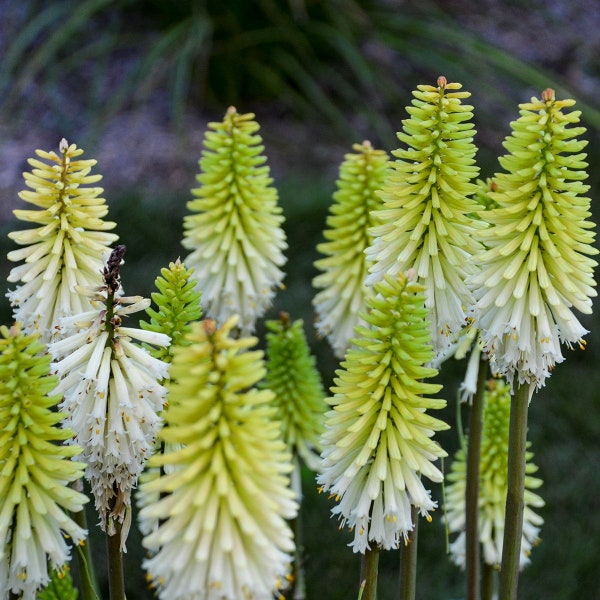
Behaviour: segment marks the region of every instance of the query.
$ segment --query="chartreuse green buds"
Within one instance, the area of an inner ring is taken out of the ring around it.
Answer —
[[[426,413],[426,409],[442,409],[447,403],[443,400],[423,397],[439,392],[442,386],[423,381],[437,374],[437,370],[424,365],[433,359],[430,328],[425,307],[425,287],[412,280],[413,272],[406,276],[401,273],[395,276],[387,275],[374,285],[374,295],[367,297],[368,313],[362,314],[367,326],[357,326],[356,333],[331,389],[334,396],[328,400],[333,409],[326,414],[321,473],[318,478],[323,491],[329,491],[338,503],[331,512],[340,516],[341,522],[354,530],[353,550],[363,553],[373,544],[386,549],[396,548],[414,527],[411,515],[411,504],[426,516],[437,506],[421,481],[422,475],[435,482],[441,482],[444,476],[432,462],[447,454],[432,438],[435,432],[449,427]]]
[[[150,318],[150,322],[140,321],[140,326],[143,330],[152,331],[168,335],[171,340],[170,345],[166,347],[160,346],[148,347],[150,354],[155,357],[168,363],[172,362],[174,348],[179,345],[187,345],[185,334],[189,332],[191,322],[198,320],[201,316],[200,298],[201,294],[196,289],[196,282],[192,277],[193,270],[187,268],[178,258],[175,263],[170,263],[168,268],[161,269],[161,275],[155,279],[155,287],[159,290],[150,294],[156,308],[146,307],[146,313]]]
[[[146,313],[150,318],[150,322],[140,320],[140,327],[145,330],[168,335],[171,340],[169,347],[145,345],[151,356],[170,364],[173,359],[175,347],[186,346],[191,343],[186,336],[191,330],[191,323],[197,321],[201,315],[200,299],[201,295],[196,289],[196,282],[192,277],[193,269],[187,269],[178,258],[175,263],[170,263],[168,268],[161,269],[161,276],[155,280],[155,285],[158,290],[151,295],[156,308],[146,307]],[[160,476],[160,469],[156,467],[146,467],[139,477],[139,483],[150,481]],[[143,507],[142,501],[148,504],[159,500],[159,493],[137,496],[138,506]],[[159,522],[146,519],[139,522],[141,532],[145,534],[154,529]],[[157,452],[171,451],[180,447],[182,444],[166,444],[162,441],[155,444]],[[164,385],[168,385],[169,380],[160,382]]]
[[[483,430],[481,444],[479,511],[479,537],[483,550],[483,558],[486,563],[493,566],[499,566],[501,562],[503,541],[505,508],[507,490],[509,423],[511,398],[510,387],[500,379],[489,381],[484,396]],[[449,546],[454,563],[464,567],[465,561],[465,522],[466,458],[466,448],[457,452],[447,478],[450,483],[446,488],[447,515],[450,533],[457,533],[459,537]],[[526,456],[527,463],[526,468],[523,525],[520,560],[521,569],[529,562],[529,556],[532,546],[536,544],[543,519],[533,510],[545,505],[543,499],[533,491],[542,485],[542,481],[533,475],[538,469],[531,461],[533,455],[529,451]]]
[[[267,357],[266,366],[267,372],[263,385],[275,394],[274,402],[277,407],[276,419],[281,422],[283,438],[292,452],[301,456],[307,465],[315,471],[318,467],[318,455],[314,451],[319,448],[319,440],[323,427],[323,417],[326,407],[324,390],[314,357],[310,353],[304,332],[302,320],[290,321],[289,315],[282,313],[279,319],[266,321]]]
[[[200,162],[201,173],[197,177],[201,187],[193,190],[195,198],[186,205],[192,214],[185,216],[183,246],[192,252],[185,260],[186,264],[194,268],[207,315],[221,324],[234,314],[240,315],[239,326],[244,334],[254,330],[256,320],[270,307],[276,288],[281,286],[284,274],[280,269],[286,260],[282,252],[288,247],[282,225],[284,219],[278,202],[278,195],[270,177],[261,138],[258,134],[259,126],[252,114],[239,114],[232,106],[227,112],[222,122],[209,124],[210,131],[205,134],[204,148]]]
[[[41,591],[36,595],[36,600],[78,600],[78,590],[74,587],[73,580],[69,570],[66,566],[64,569],[59,571],[55,570],[52,571],[49,584]]]
[[[153,555],[144,564],[160,598],[172,600],[215,597],[224,600],[239,600],[243,598],[270,598],[283,583],[295,547],[287,520],[296,517],[297,505],[289,485],[291,456],[281,437],[281,424],[275,419],[274,392],[254,387],[266,375],[261,351],[251,350],[257,343],[256,337],[231,337],[237,325],[235,316],[219,328],[213,319],[192,323],[187,345],[175,347],[169,387],[169,405],[163,414],[165,425],[159,433],[159,440],[182,447],[153,457],[148,464],[153,467],[165,466],[160,478],[141,484],[141,520],[160,523],[143,540],[144,545]],[[146,503],[142,497],[158,493],[161,497],[157,503]]]
[[[468,311],[473,304],[473,297],[465,282],[466,278],[476,272],[476,264],[471,258],[481,247],[473,233],[486,225],[469,217],[480,207],[472,197],[478,188],[473,182],[478,173],[474,158],[476,150],[473,140],[472,106],[461,103],[471,95],[463,91],[459,83],[447,83],[445,77],[439,77],[437,86],[421,85],[413,94],[412,106],[407,107],[410,118],[403,121],[403,131],[397,137],[408,146],[391,153],[398,159],[393,161],[381,194],[383,206],[374,216],[382,221],[370,231],[375,241],[367,251],[367,258],[373,262],[367,281],[371,285],[387,274],[393,275],[413,269],[426,290],[426,305],[429,311],[434,349],[438,352],[450,345],[454,336],[466,323]]]
[[[0,326],[0,588],[3,599],[11,594],[25,600],[35,600],[36,591],[50,582],[49,567],[61,570],[70,557],[69,537],[76,544],[83,541],[87,532],[81,529],[70,517],[68,513],[81,511],[88,498],[68,485],[81,477],[85,467],[84,463],[69,460],[81,453],[81,448],[75,445],[67,446],[60,443],[70,438],[72,432],[59,426],[64,415],[54,409],[60,400],[60,396],[50,395],[57,382],[56,377],[49,375],[50,357],[46,354],[37,334],[25,334],[19,323],[9,328]]]
[[[25,260],[24,264],[13,268],[8,277],[8,282],[20,282],[19,286],[8,294],[14,309],[14,318],[23,324],[24,332],[40,332],[40,340],[45,343],[62,336],[60,319],[90,309],[89,299],[78,291],[78,286],[95,286],[101,283],[100,273],[104,261],[110,252],[107,248],[119,237],[107,231],[115,227],[115,223],[102,220],[109,210],[100,196],[104,189],[90,186],[101,179],[101,175],[89,174],[97,161],[77,159],[84,151],[62,139],[59,146],[59,153],[36,150],[39,159],[28,159],[33,171],[23,174],[29,190],[20,192],[19,197],[26,202],[35,206],[35,210],[16,209],[14,213],[18,220],[34,223],[35,227],[9,233],[9,237],[24,248],[8,252],[8,259],[15,262]]]
[[[369,231],[377,222],[374,211],[383,205],[378,193],[381,188],[389,165],[387,152],[373,148],[369,141],[353,145],[354,152],[347,154],[340,167],[337,187],[327,220],[327,227],[323,234],[327,241],[318,245],[317,249],[324,257],[316,261],[315,266],[322,272],[313,279],[313,286],[319,290],[312,301],[317,314],[316,328],[321,335],[327,336],[337,356],[342,358],[353,335],[354,328],[360,321],[360,315],[366,308],[366,295],[372,290],[364,284],[370,263],[365,256],[364,251],[373,241]]]
[[[573,312],[574,308],[585,314],[591,313],[591,299],[597,295],[592,271],[597,262],[590,257],[599,253],[592,245],[595,235],[590,217],[590,199],[584,196],[590,187],[582,183],[587,176],[584,149],[586,142],[577,139],[586,129],[575,126],[579,121],[580,111],[564,111],[576,103],[572,100],[556,100],[553,90],[547,88],[539,99],[520,105],[520,118],[511,124],[512,132],[503,144],[509,153],[499,160],[505,171],[494,176],[494,189],[487,194],[499,205],[494,209],[481,212],[481,217],[493,226],[479,233],[487,250],[475,258],[483,270],[471,280],[476,298],[476,321],[484,346],[497,370],[509,379],[541,387],[555,364],[564,360],[559,343],[584,345],[582,338],[587,332]]]

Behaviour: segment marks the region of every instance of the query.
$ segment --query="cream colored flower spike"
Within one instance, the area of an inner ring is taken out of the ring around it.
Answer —
[[[97,161],[78,159],[84,151],[62,139],[58,153],[36,150],[37,159],[28,159],[33,171],[23,174],[29,190],[20,192],[19,197],[26,202],[35,206],[35,210],[16,209],[14,213],[18,220],[35,223],[36,227],[9,233],[9,237],[24,248],[7,253],[9,261],[26,261],[11,270],[7,281],[21,284],[7,295],[14,308],[14,319],[23,323],[26,332],[38,332],[43,343],[58,339],[67,333],[60,323],[62,318],[90,309],[89,299],[79,291],[80,287],[100,286],[102,265],[110,252],[109,246],[117,240],[119,236],[107,232],[115,227],[115,223],[103,220],[108,211],[104,198],[99,197],[104,189],[90,185],[101,180],[101,175],[92,175],[91,170]]]

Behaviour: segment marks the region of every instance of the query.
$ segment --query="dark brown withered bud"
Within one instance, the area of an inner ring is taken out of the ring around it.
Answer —
[[[126,245],[118,245],[113,249],[105,267],[103,273],[104,280],[110,294],[114,294],[118,289],[120,285],[119,278],[119,271],[126,249]]]

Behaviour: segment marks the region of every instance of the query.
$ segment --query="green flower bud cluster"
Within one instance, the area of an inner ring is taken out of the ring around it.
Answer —
[[[69,568],[65,568],[62,570],[53,570],[51,576],[49,584],[36,595],[36,600],[78,600],[78,590],[74,587]]]
[[[370,231],[375,241],[367,251],[367,258],[374,263],[366,280],[371,285],[387,274],[393,275],[414,268],[418,279],[426,287],[426,305],[429,309],[434,349],[438,352],[450,345],[453,337],[466,323],[469,308],[473,305],[473,296],[464,281],[478,270],[471,258],[481,247],[473,233],[486,225],[467,216],[479,209],[478,203],[472,198],[478,188],[472,181],[479,172],[474,159],[476,148],[473,142],[472,106],[463,104],[462,100],[471,96],[457,83],[447,83],[444,77],[439,77],[437,87],[421,84],[413,94],[412,106],[407,107],[410,118],[403,121],[403,130],[397,137],[409,147],[391,152],[395,157],[381,193],[383,207],[374,214],[382,222]]]
[[[184,335],[190,331],[190,323],[199,320],[202,314],[200,303],[201,294],[196,289],[196,282],[192,277],[193,270],[187,268],[179,259],[174,263],[170,263],[168,268],[161,269],[161,276],[156,278],[155,285],[158,290],[150,295],[157,309],[146,307],[146,313],[150,318],[150,322],[140,321],[140,329],[166,334],[171,340],[169,347],[151,346],[146,346],[152,356],[168,363],[172,362],[173,350],[175,346],[188,344]]]
[[[329,490],[339,503],[332,511],[356,531],[352,547],[363,554],[371,542],[387,549],[396,548],[414,527],[410,505],[417,506],[424,516],[437,506],[421,482],[421,475],[439,483],[444,477],[433,461],[447,454],[432,438],[435,432],[449,427],[426,413],[426,409],[442,409],[447,403],[443,400],[423,397],[440,392],[441,386],[423,380],[437,375],[437,369],[425,366],[433,357],[430,329],[425,306],[424,286],[412,281],[410,272],[409,277],[400,274],[395,277],[387,275],[374,286],[374,294],[367,299],[369,310],[363,316],[368,326],[356,328],[356,334],[331,390],[335,395],[328,400],[333,409],[326,414],[326,428],[323,437],[322,468],[318,480],[324,491]]]
[[[275,395],[274,402],[277,407],[276,419],[281,422],[283,439],[294,454],[300,455],[307,465],[315,471],[318,467],[318,456],[314,452],[319,446],[319,440],[323,427],[323,415],[326,408],[324,390],[314,357],[310,353],[304,332],[302,319],[291,322],[287,314],[281,314],[280,319],[267,321],[267,359],[266,363],[267,373],[261,386],[271,390]]]
[[[205,134],[204,149],[200,163],[201,172],[197,177],[201,186],[193,191],[195,198],[186,205],[192,214],[185,216],[183,246],[191,252],[184,262],[194,268],[207,315],[222,324],[235,313],[240,317],[239,326],[244,334],[254,331],[256,320],[270,307],[276,288],[281,286],[284,274],[280,269],[286,261],[283,251],[288,247],[282,225],[284,220],[278,199],[263,152],[264,148],[253,113],[239,114],[232,106],[227,112],[222,122],[208,124],[211,130]]]
[[[483,560],[490,565],[497,566],[501,563],[508,470],[508,447],[511,394],[509,385],[499,379],[489,381],[484,396],[483,430],[481,444],[479,508],[479,537],[483,550]],[[454,562],[463,567],[465,563],[465,501],[466,479],[466,448],[458,451],[451,466],[451,470],[447,477],[449,484],[446,489],[447,514],[450,532],[459,534],[450,547]],[[538,469],[532,461],[533,455],[530,451],[526,453],[525,502],[521,547],[520,564],[522,569],[528,562],[531,549],[537,542],[540,528],[544,521],[533,509],[544,506],[544,500],[533,491],[543,485],[541,480],[533,475]]]
[[[37,590],[49,582],[49,566],[60,570],[70,557],[70,548],[65,538],[70,537],[75,544],[81,542],[87,533],[72,520],[68,513],[81,511],[89,498],[70,488],[69,484],[81,478],[85,467],[83,463],[69,460],[82,452],[79,446],[56,444],[70,438],[73,432],[59,425],[64,415],[54,409],[60,400],[60,396],[50,395],[57,382],[57,378],[49,375],[50,357],[46,354],[37,334],[26,334],[21,331],[21,325],[17,324],[10,328],[0,326],[0,564],[0,588],[5,596],[9,591],[26,599],[33,599]]]
[[[378,193],[382,186],[389,164],[388,156],[385,151],[376,149],[367,141],[353,146],[354,153],[348,153],[340,167],[337,187],[327,219],[327,228],[324,232],[325,241],[317,246],[319,253],[325,256],[315,262],[315,267],[322,272],[313,279],[313,286],[319,291],[312,300],[317,314],[316,328],[320,334],[328,337],[337,356],[342,358],[354,333],[354,327],[360,322],[360,313],[366,309],[365,296],[371,291],[364,283],[371,263],[366,258],[364,252],[374,241],[368,231],[378,222],[373,212],[382,206]]]

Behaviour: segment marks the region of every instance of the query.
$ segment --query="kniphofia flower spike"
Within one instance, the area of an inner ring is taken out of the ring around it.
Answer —
[[[14,308],[14,319],[22,323],[26,332],[39,331],[41,341],[45,343],[59,338],[69,332],[62,331],[61,319],[90,309],[89,298],[79,290],[83,287],[100,286],[102,266],[110,251],[108,247],[117,240],[118,236],[107,231],[115,227],[115,223],[102,220],[109,210],[100,196],[104,189],[90,186],[101,179],[101,175],[89,174],[96,161],[78,159],[84,151],[64,139],[60,142],[59,153],[35,150],[39,158],[28,160],[33,169],[23,174],[29,190],[20,192],[19,198],[39,208],[35,210],[16,209],[14,213],[18,220],[35,223],[37,227],[9,233],[9,237],[23,248],[7,253],[10,261],[26,261],[10,271],[8,282],[21,282],[8,296]]]
[[[37,591],[50,581],[50,568],[63,569],[70,557],[69,536],[74,544],[82,542],[87,534],[69,517],[69,512],[80,512],[88,500],[86,496],[70,488],[69,484],[83,476],[84,464],[70,460],[82,452],[80,446],[59,444],[71,436],[71,430],[59,426],[64,415],[54,410],[61,397],[51,393],[57,382],[57,378],[49,374],[50,358],[46,353],[37,333],[27,334],[22,331],[19,323],[10,328],[0,327],[0,476],[0,596],[7,599],[10,593],[24,600],[35,600]]]
[[[66,423],[74,432],[73,442],[83,446],[82,458],[86,464],[85,477],[90,481],[102,527],[112,536],[116,533],[115,522],[123,523],[120,545],[124,548],[131,521],[131,493],[146,462],[154,450],[154,438],[160,423],[158,414],[163,408],[166,390],[159,382],[168,377],[168,364],[151,356],[141,343],[163,346],[170,344],[166,334],[129,327],[123,323],[127,316],[148,307],[150,301],[141,297],[122,297],[117,294],[120,288],[119,270],[125,247],[117,246],[113,251],[104,270],[104,285],[88,291],[95,308],[68,319],[68,325],[76,326],[77,332],[48,346],[54,360],[51,370],[62,378],[53,393],[65,395],[60,407],[67,413]]]
[[[424,286],[412,281],[412,272],[408,277],[401,273],[394,277],[387,275],[373,287],[375,294],[367,299],[369,310],[363,316],[368,326],[359,326],[331,389],[334,395],[329,401],[333,409],[326,414],[321,471],[318,480],[324,491],[329,491],[338,503],[331,512],[339,515],[342,523],[354,529],[353,550],[363,553],[373,543],[384,549],[397,548],[414,526],[411,515],[411,504],[426,516],[437,506],[422,483],[421,475],[439,483],[444,477],[433,461],[447,454],[432,438],[435,431],[447,429],[448,425],[426,413],[426,409],[442,409],[446,404],[445,400],[428,398],[423,395],[437,393],[442,386],[422,381],[437,374],[437,370],[425,366],[433,357],[430,329],[424,304]]]
[[[592,246],[595,235],[590,217],[590,199],[584,196],[589,187],[582,182],[587,176],[584,149],[586,142],[575,139],[586,130],[577,126],[580,111],[565,112],[575,104],[573,100],[556,100],[553,90],[547,89],[539,99],[520,105],[520,118],[511,124],[512,133],[503,144],[510,153],[499,160],[505,171],[494,176],[494,189],[487,194],[499,207],[479,213],[492,227],[479,232],[487,249],[475,258],[483,269],[471,282],[476,299],[475,314],[482,341],[496,369],[512,382],[531,384],[531,390],[543,385],[553,366],[563,360],[560,344],[585,346],[583,337],[587,332],[574,313],[573,308],[585,314],[591,313],[593,297],[597,295],[592,272],[597,262],[590,257],[599,252]]]
[[[195,198],[187,204],[192,214],[185,217],[183,246],[191,251],[184,262],[195,271],[206,314],[221,324],[234,314],[239,315],[239,326],[244,334],[254,330],[256,320],[270,307],[276,288],[281,286],[284,274],[280,269],[285,263],[284,251],[287,245],[282,225],[284,219],[278,202],[278,194],[272,183],[258,132],[259,126],[252,113],[240,115],[232,106],[227,112],[222,122],[209,124],[210,131],[205,134],[204,147],[200,164],[201,172],[197,177],[201,187],[193,190]]]
[[[436,352],[442,352],[465,324],[474,300],[465,280],[478,269],[471,257],[482,249],[474,233],[486,225],[469,216],[478,209],[478,203],[472,198],[478,187],[472,181],[478,173],[474,158],[476,150],[473,140],[472,107],[461,103],[471,94],[460,90],[462,86],[457,83],[447,83],[445,77],[439,77],[437,87],[422,84],[414,93],[413,105],[407,108],[410,118],[403,121],[403,130],[397,137],[409,147],[391,152],[395,157],[381,193],[383,207],[374,215],[382,222],[371,230],[374,242],[366,251],[368,259],[373,263],[366,281],[371,285],[387,274],[394,275],[414,268],[418,279],[426,287],[426,302],[432,329],[432,341]]]

